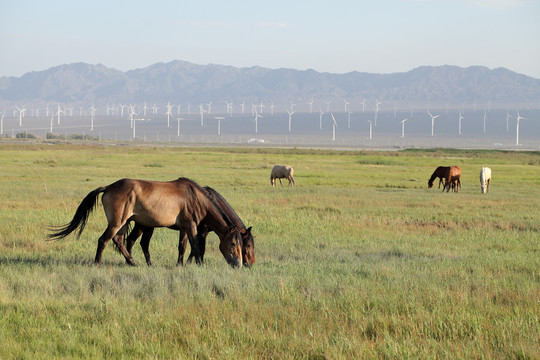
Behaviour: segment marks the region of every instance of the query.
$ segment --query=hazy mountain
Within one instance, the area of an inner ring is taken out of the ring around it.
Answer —
[[[365,98],[404,104],[414,103],[449,104],[477,103],[508,104],[540,104],[540,80],[516,73],[503,68],[491,70],[480,66],[464,68],[454,66],[420,67],[404,73],[384,74],[375,74],[356,72],[342,74],[320,73],[313,70],[273,69],[258,67],[245,68],[217,65],[198,65],[182,61],[173,61],[168,63],[158,63],[145,68],[124,72],[98,65],[79,63],[58,66],[42,71],[28,73],[20,77],[0,77],[0,104],[7,104],[45,102],[76,103],[93,103],[98,104],[113,103],[170,102],[176,104],[189,102],[194,105],[200,103],[233,101],[237,104],[243,101],[247,104],[272,101],[276,104],[289,104],[293,102],[305,102],[311,99],[319,100],[344,99],[361,101]]]

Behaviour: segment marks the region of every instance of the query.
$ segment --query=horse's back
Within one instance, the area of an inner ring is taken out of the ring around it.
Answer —
[[[292,176],[294,171],[292,167],[289,165],[275,165],[272,170],[272,176],[275,177],[285,177]]]
[[[481,170],[480,177],[482,181],[486,181],[489,179],[491,179],[491,169],[488,167],[483,167]]]

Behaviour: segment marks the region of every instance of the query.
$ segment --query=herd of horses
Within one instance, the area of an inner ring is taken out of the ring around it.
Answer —
[[[102,253],[111,239],[129,265],[135,265],[132,255],[132,249],[137,239],[141,237],[140,243],[147,265],[152,265],[149,249],[149,244],[155,228],[164,227],[179,231],[178,257],[177,265],[182,265],[188,241],[191,249],[187,262],[203,263],[207,234],[212,231],[216,233],[220,241],[219,248],[227,263],[234,267],[250,266],[255,263],[254,238],[251,232],[251,227],[247,228],[231,206],[224,197],[211,187],[202,187],[192,180],[185,178],[180,178],[173,181],[163,182],[132,179],[121,179],[107,186],[99,187],[92,191],[82,200],[70,222],[63,226],[53,228],[49,238],[54,239],[62,239],[77,230],[77,238],[82,234],[90,214],[97,205],[99,194],[103,193],[101,200],[107,220],[107,227],[99,238],[94,262],[101,265]],[[459,166],[438,166],[428,181],[428,188],[432,188],[435,180],[439,177],[439,190],[443,184],[443,190],[457,192],[461,186],[461,170]],[[287,179],[290,186],[294,186],[293,167],[277,165],[272,168],[270,179],[272,187],[276,184],[276,179]],[[480,172],[481,192],[488,193],[491,180],[491,168],[483,167]]]
[[[428,181],[428,188],[432,188],[434,183],[435,179],[439,178],[439,190],[443,183],[443,192],[445,191],[449,192],[451,188],[453,192],[457,192],[461,187],[461,168],[458,166],[439,166],[433,173]],[[482,167],[480,172],[480,176],[481,190],[482,194],[489,192],[489,187],[491,180],[491,169],[487,167]]]

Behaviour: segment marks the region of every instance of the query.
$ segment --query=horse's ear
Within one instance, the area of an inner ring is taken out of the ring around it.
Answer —
[[[252,233],[251,232],[252,227],[250,225],[250,227],[246,229],[247,234],[248,233]]]

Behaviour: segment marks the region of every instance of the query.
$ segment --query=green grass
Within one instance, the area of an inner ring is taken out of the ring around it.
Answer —
[[[0,355],[1,359],[52,358],[228,359],[233,358],[372,358],[463,358],[536,359],[540,357],[540,152],[471,151],[434,149],[393,152],[350,152],[289,149],[138,147],[67,145],[13,145],[0,143]],[[111,245],[104,251],[102,267],[92,266],[98,239],[107,225],[101,206],[93,213],[81,238],[70,237],[58,242],[46,241],[47,227],[69,222],[82,198],[95,188],[125,177],[170,181],[184,175],[221,192],[255,234],[257,263],[250,269],[231,269],[221,256],[216,235],[209,235],[205,265],[176,268],[178,232],[167,229],[156,229],[150,247],[155,266],[148,268],[138,244],[133,250],[138,267],[129,267]],[[427,188],[427,181],[437,165],[459,165],[463,172],[461,190],[457,195]],[[270,169],[276,163],[293,165],[297,187],[270,187]],[[477,175],[483,165],[493,168],[491,193],[482,196]]]

